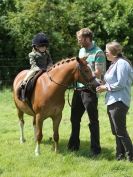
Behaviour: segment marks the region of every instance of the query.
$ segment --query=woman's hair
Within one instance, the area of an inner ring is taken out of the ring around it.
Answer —
[[[121,44],[115,41],[111,42],[110,42],[106,44],[106,48],[108,48],[108,49],[114,57],[119,58],[121,58],[125,60],[132,66],[132,65],[131,61],[126,58],[122,53],[122,46],[120,45]]]
[[[106,48],[108,48],[108,49],[111,53],[113,56],[117,57],[122,56],[122,47],[118,42],[114,41],[106,44]]]

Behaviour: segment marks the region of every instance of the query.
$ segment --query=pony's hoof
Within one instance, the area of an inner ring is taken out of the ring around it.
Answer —
[[[52,149],[55,153],[58,153],[59,151],[58,146],[55,142],[55,144],[53,144]]]
[[[39,156],[40,154],[40,148],[37,146],[35,150],[35,156]]]
[[[26,142],[26,139],[20,139],[20,144],[22,144]]]
[[[40,152],[36,152],[35,150],[35,156],[40,156]]]
[[[54,150],[56,154],[59,153],[59,149],[56,149]]]

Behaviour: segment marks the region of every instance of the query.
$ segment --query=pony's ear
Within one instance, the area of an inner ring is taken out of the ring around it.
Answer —
[[[86,56],[81,59],[87,60],[88,56]]]
[[[83,60],[87,60],[87,59],[89,55],[90,54],[86,54],[83,56],[82,57]]]
[[[79,63],[80,59],[77,55],[76,59]]]

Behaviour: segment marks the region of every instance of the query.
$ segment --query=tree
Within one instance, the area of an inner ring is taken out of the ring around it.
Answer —
[[[28,65],[28,54],[31,50],[31,40],[35,34],[41,31],[45,32],[48,36],[50,41],[50,52],[54,61],[55,62],[64,58],[76,55],[78,54],[79,47],[78,47],[75,34],[80,29],[84,27],[89,27],[94,33],[94,38],[98,44],[104,50],[106,43],[113,40],[116,40],[122,44],[124,48],[124,52],[129,59],[133,60],[133,42],[133,7],[132,0],[107,0],[109,1],[101,0],[94,0],[90,1],[82,0],[40,0],[36,1],[32,0],[2,0],[0,3],[0,34],[2,37],[0,41],[0,55],[11,58],[12,56],[15,58],[13,62],[19,66],[24,66],[18,70],[30,65]]]

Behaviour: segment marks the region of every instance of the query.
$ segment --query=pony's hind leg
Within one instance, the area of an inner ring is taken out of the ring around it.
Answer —
[[[52,118],[53,122],[53,133],[54,147],[54,151],[57,152],[58,152],[58,148],[59,134],[59,126],[62,116],[62,114],[60,114],[56,117]]]
[[[19,125],[20,127],[20,143],[24,143],[25,142],[24,133],[24,121],[23,117],[24,113],[20,110],[18,109]]]

